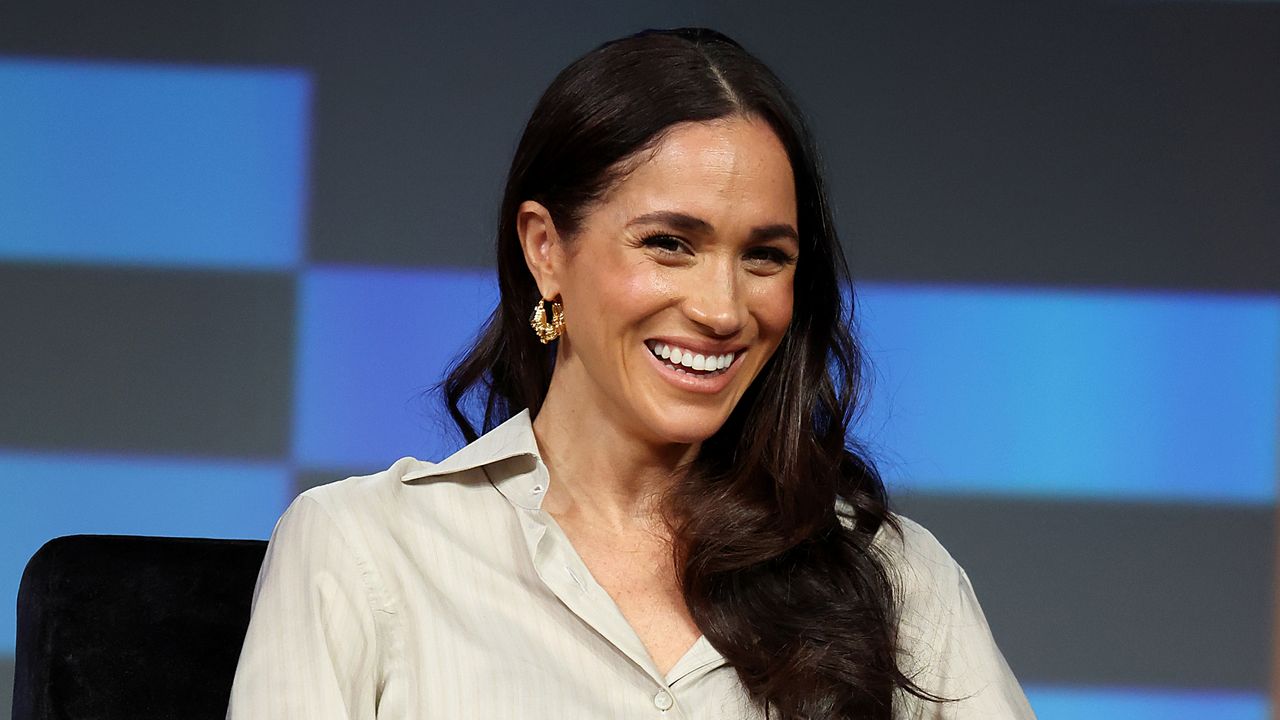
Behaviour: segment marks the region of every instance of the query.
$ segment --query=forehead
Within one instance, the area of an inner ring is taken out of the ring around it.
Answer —
[[[591,214],[601,216],[600,220],[623,221],[638,214],[659,210],[677,210],[706,220],[716,227],[796,222],[796,203],[793,173],[785,148],[770,126],[760,119],[736,117],[717,121],[679,124],[669,130],[658,144],[638,157],[623,178],[601,201]]]

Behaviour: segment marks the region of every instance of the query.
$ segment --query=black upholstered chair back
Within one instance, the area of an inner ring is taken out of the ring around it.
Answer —
[[[195,720],[224,718],[234,671],[246,629],[254,584],[267,544],[261,541],[78,535],[52,540],[34,555],[24,572],[19,592],[13,720],[127,720],[168,719]]]

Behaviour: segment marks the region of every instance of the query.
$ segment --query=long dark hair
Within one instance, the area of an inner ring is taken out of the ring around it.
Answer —
[[[896,600],[885,562],[871,541],[884,524],[892,524],[883,483],[867,456],[845,439],[860,396],[862,359],[852,331],[852,303],[841,296],[850,283],[809,131],[792,97],[774,74],[733,40],[705,28],[646,32],[604,44],[562,70],[538,102],[514,156],[501,208],[496,245],[501,301],[475,344],[441,383],[450,413],[468,442],[526,407],[536,416],[545,397],[553,370],[554,350],[539,343],[527,318],[540,295],[523,257],[515,225],[518,204],[533,199],[548,208],[560,233],[572,237],[588,207],[623,177],[630,161],[659,142],[674,125],[740,115],[767,121],[786,149],[794,172],[801,251],[796,271],[793,319],[781,344],[719,431],[703,443],[699,455],[664,499],[684,599],[699,629],[735,669],[754,702],[778,718],[889,719],[897,689],[931,699],[898,669]]]

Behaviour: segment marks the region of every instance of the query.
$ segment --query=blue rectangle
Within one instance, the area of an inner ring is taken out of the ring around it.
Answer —
[[[231,462],[190,459],[41,454],[0,452],[0,653],[13,653],[16,622],[13,614],[22,570],[38,548],[52,538],[73,534],[112,534],[240,538],[266,538],[292,495],[292,478],[288,468],[272,464]]]
[[[1275,496],[1280,398],[1280,298],[1179,294],[916,287],[879,284],[860,289],[860,311],[868,353],[876,369],[870,411],[857,432],[873,441],[888,481],[931,492],[1002,493],[1164,500],[1271,502]]]
[[[58,61],[8,58],[0,63],[0,257],[20,260],[278,269],[293,266],[304,248],[311,84],[305,71],[282,69],[239,69]]]
[[[1157,689],[1131,689],[1076,687],[1026,687],[1026,693],[1039,720],[1268,720],[1269,704],[1266,697],[1259,694],[1209,690]]]
[[[303,467],[378,470],[405,455],[437,460],[456,448],[459,442],[435,397],[422,394],[441,379],[450,360],[471,341],[497,302],[496,281],[492,271],[444,270],[428,271],[316,268],[301,276],[295,400],[294,461]]]

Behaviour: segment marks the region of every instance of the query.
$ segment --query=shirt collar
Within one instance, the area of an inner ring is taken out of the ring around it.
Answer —
[[[549,474],[541,460],[533,430],[529,411],[525,409],[442,461],[403,475],[400,480],[407,483],[418,480],[445,476],[480,468],[496,488],[514,504],[527,509],[539,509],[549,483]]]

